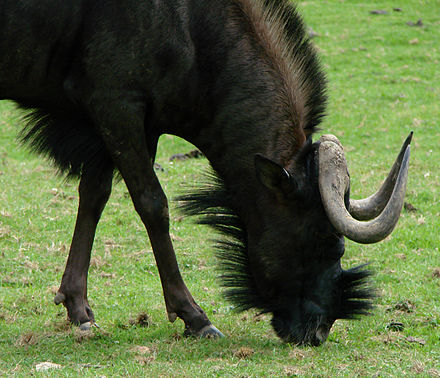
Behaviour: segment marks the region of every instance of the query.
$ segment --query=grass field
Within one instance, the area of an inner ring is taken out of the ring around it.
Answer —
[[[345,147],[352,180],[352,193],[359,197],[371,194],[384,178],[407,134],[415,131],[406,201],[411,206],[403,212],[398,226],[391,237],[378,244],[366,246],[348,242],[343,264],[345,268],[369,261],[376,274],[372,280],[379,294],[373,315],[357,321],[337,321],[326,343],[318,348],[293,346],[281,343],[271,329],[268,317],[249,312],[237,314],[223,298],[216,277],[211,231],[180,217],[171,202],[172,221],[171,229],[182,273],[194,296],[213,322],[227,337],[220,340],[182,339],[183,322],[170,324],[167,320],[157,271],[145,231],[133,208],[123,183],[117,183],[98,229],[89,277],[89,296],[100,329],[82,333],[66,324],[64,308],[53,305],[53,297],[61,278],[73,229],[77,202],[76,184],[55,176],[53,168],[43,160],[26,152],[15,142],[20,116],[11,103],[0,101],[0,376],[134,376],[379,376],[440,376],[440,147],[440,0],[367,1],[343,0],[311,0],[298,3],[306,21],[318,35],[314,39],[329,79],[329,114],[322,125],[323,132],[336,134]],[[176,138],[165,136],[161,138],[157,160],[165,170],[157,173],[170,199],[183,192],[181,187],[197,183],[208,165],[205,158],[169,163],[170,154],[192,150],[192,146]],[[61,365],[60,369],[36,373],[36,365],[46,361]],[[145,312],[151,319],[147,328],[140,319]],[[421,18],[423,26],[409,26],[407,22],[417,23]],[[370,14],[374,10],[386,10],[388,14]]]

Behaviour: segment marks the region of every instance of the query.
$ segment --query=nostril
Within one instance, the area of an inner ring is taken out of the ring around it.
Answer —
[[[329,333],[329,329],[327,327],[323,326],[322,326],[318,328],[315,334],[315,338],[320,341],[318,345],[326,341],[327,338]]]

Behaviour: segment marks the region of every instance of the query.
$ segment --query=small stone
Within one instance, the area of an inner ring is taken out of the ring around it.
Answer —
[[[308,29],[308,34],[310,38],[312,38],[320,36],[320,34],[316,32],[310,27]]]
[[[84,322],[86,323],[82,323],[79,328],[82,331],[89,331],[91,328],[91,322]]]
[[[43,362],[38,364],[37,364],[35,368],[37,372],[43,371],[47,371],[53,369],[59,369],[63,367],[61,365],[50,362]]]

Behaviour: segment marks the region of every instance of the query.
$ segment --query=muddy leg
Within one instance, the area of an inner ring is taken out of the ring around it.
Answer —
[[[90,175],[86,172],[82,175],[79,186],[79,205],[76,223],[68,258],[60,287],[54,299],[56,304],[63,303],[67,310],[68,316],[71,322],[86,330],[94,321],[94,316],[87,299],[87,278],[90,261],[91,251],[97,225],[103,210],[111,193],[111,188],[113,171],[113,167],[108,167],[100,176]]]
[[[123,114],[119,113],[109,116],[103,112],[98,117],[103,137],[109,151],[127,186],[136,210],[140,216],[147,230],[152,246],[159,272],[169,319],[173,322],[178,316],[185,322],[185,334],[206,337],[223,336],[220,332],[213,326],[204,312],[196,303],[184,282],[179,270],[169,233],[169,217],[167,200],[152,166],[144,132],[143,113],[134,106],[131,111],[129,106],[122,107],[117,105],[111,106],[105,108],[125,110]]]

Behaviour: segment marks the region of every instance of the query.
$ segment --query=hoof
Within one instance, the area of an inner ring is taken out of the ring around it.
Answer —
[[[199,336],[203,338],[223,338],[224,336],[215,326],[211,325],[205,327],[200,331],[199,332]]]
[[[187,329],[184,334],[186,336],[192,336],[202,338],[223,338],[224,336],[216,327],[211,324],[204,327],[200,330],[196,332],[191,330]]]
[[[90,322],[84,322],[86,323],[82,323],[79,327],[80,330],[83,331],[89,331],[91,329],[92,323]]]
[[[57,293],[54,298],[54,302],[56,305],[60,305],[59,304],[64,302],[66,298],[64,294],[60,292],[57,292]]]

